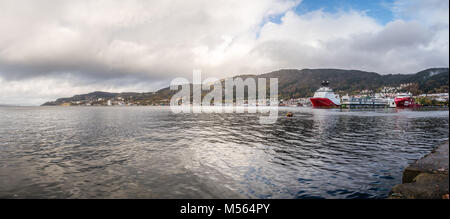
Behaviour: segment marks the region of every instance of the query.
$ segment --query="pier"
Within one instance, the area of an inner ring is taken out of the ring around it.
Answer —
[[[432,152],[411,165],[404,170],[403,175],[402,184],[394,186],[390,192],[389,199],[449,199],[449,178],[448,174],[449,164],[449,141],[441,145]]]

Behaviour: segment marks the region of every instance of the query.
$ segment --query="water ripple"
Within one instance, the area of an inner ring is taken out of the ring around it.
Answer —
[[[448,139],[448,111],[419,112],[403,111],[360,111],[316,110],[304,108],[282,108],[277,123],[272,125],[259,125],[258,114],[172,114],[168,108],[156,107],[16,107],[0,108],[0,193],[0,198],[310,198],[384,198],[394,184],[401,182],[401,174],[404,167],[429,152],[438,144]],[[295,114],[292,118],[282,117],[288,109]]]

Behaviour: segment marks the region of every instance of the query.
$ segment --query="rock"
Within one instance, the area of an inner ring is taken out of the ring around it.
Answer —
[[[403,174],[403,184],[394,186],[390,192],[389,199],[444,199],[448,198],[449,190],[449,180],[448,173],[449,159],[448,154],[449,146],[448,142],[439,147],[431,153],[423,158],[417,161],[406,169]]]
[[[403,174],[403,183],[410,183],[415,177],[421,173],[443,173],[448,175],[449,163],[449,146],[448,142],[439,147],[429,154],[421,159],[420,159],[413,164],[406,168]]]
[[[436,174],[422,173],[415,177],[412,183],[401,184],[394,186],[391,192],[390,199],[440,199],[449,193],[449,179],[447,175],[441,174]]]

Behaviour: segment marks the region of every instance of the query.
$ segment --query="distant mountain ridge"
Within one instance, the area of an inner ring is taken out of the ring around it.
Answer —
[[[328,69],[305,69],[301,70],[293,69],[284,69],[260,75],[247,75],[235,76],[244,78],[278,78],[280,98],[295,98],[310,97],[320,87],[321,81],[326,80],[330,81],[330,86],[337,92],[342,94],[347,93],[351,94],[363,90],[381,90],[382,87],[387,86],[395,87],[404,84],[410,83],[414,84],[406,89],[414,94],[427,93],[439,93],[448,92],[449,88],[449,68],[432,68],[413,74],[397,74],[381,75],[377,73],[354,70]],[[78,95],[68,98],[60,98],[55,101],[42,104],[46,106],[60,105],[64,103],[89,100],[96,101],[100,98],[104,99],[108,99],[121,97],[125,101],[137,102],[141,105],[149,105],[161,103],[168,103],[168,99],[178,91],[172,91],[167,87],[156,92],[142,93],[131,92],[123,93],[111,93],[99,91],[87,94]]]
[[[416,83],[418,87],[416,92],[421,92],[425,93],[432,92],[436,89],[440,89],[448,92],[449,68],[432,68],[413,74],[395,74],[381,75],[377,73],[354,70],[328,69],[314,69],[292,70],[280,70],[258,76],[258,78],[264,78],[277,77],[279,80],[279,92],[282,97],[310,97],[320,87],[321,81],[325,80],[330,81],[330,86],[336,91],[340,93],[352,93],[361,90],[376,90],[386,86],[397,86],[408,83]]]

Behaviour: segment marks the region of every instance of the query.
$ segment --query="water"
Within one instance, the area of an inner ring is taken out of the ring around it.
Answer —
[[[154,107],[0,107],[0,198],[290,198],[385,198],[393,185],[400,183],[403,168],[429,152],[437,145],[449,138],[449,111],[349,111],[296,108],[284,109],[294,112],[293,118],[284,117],[285,111],[281,110],[277,123],[273,125],[260,125],[256,114],[172,114],[168,108]]]

